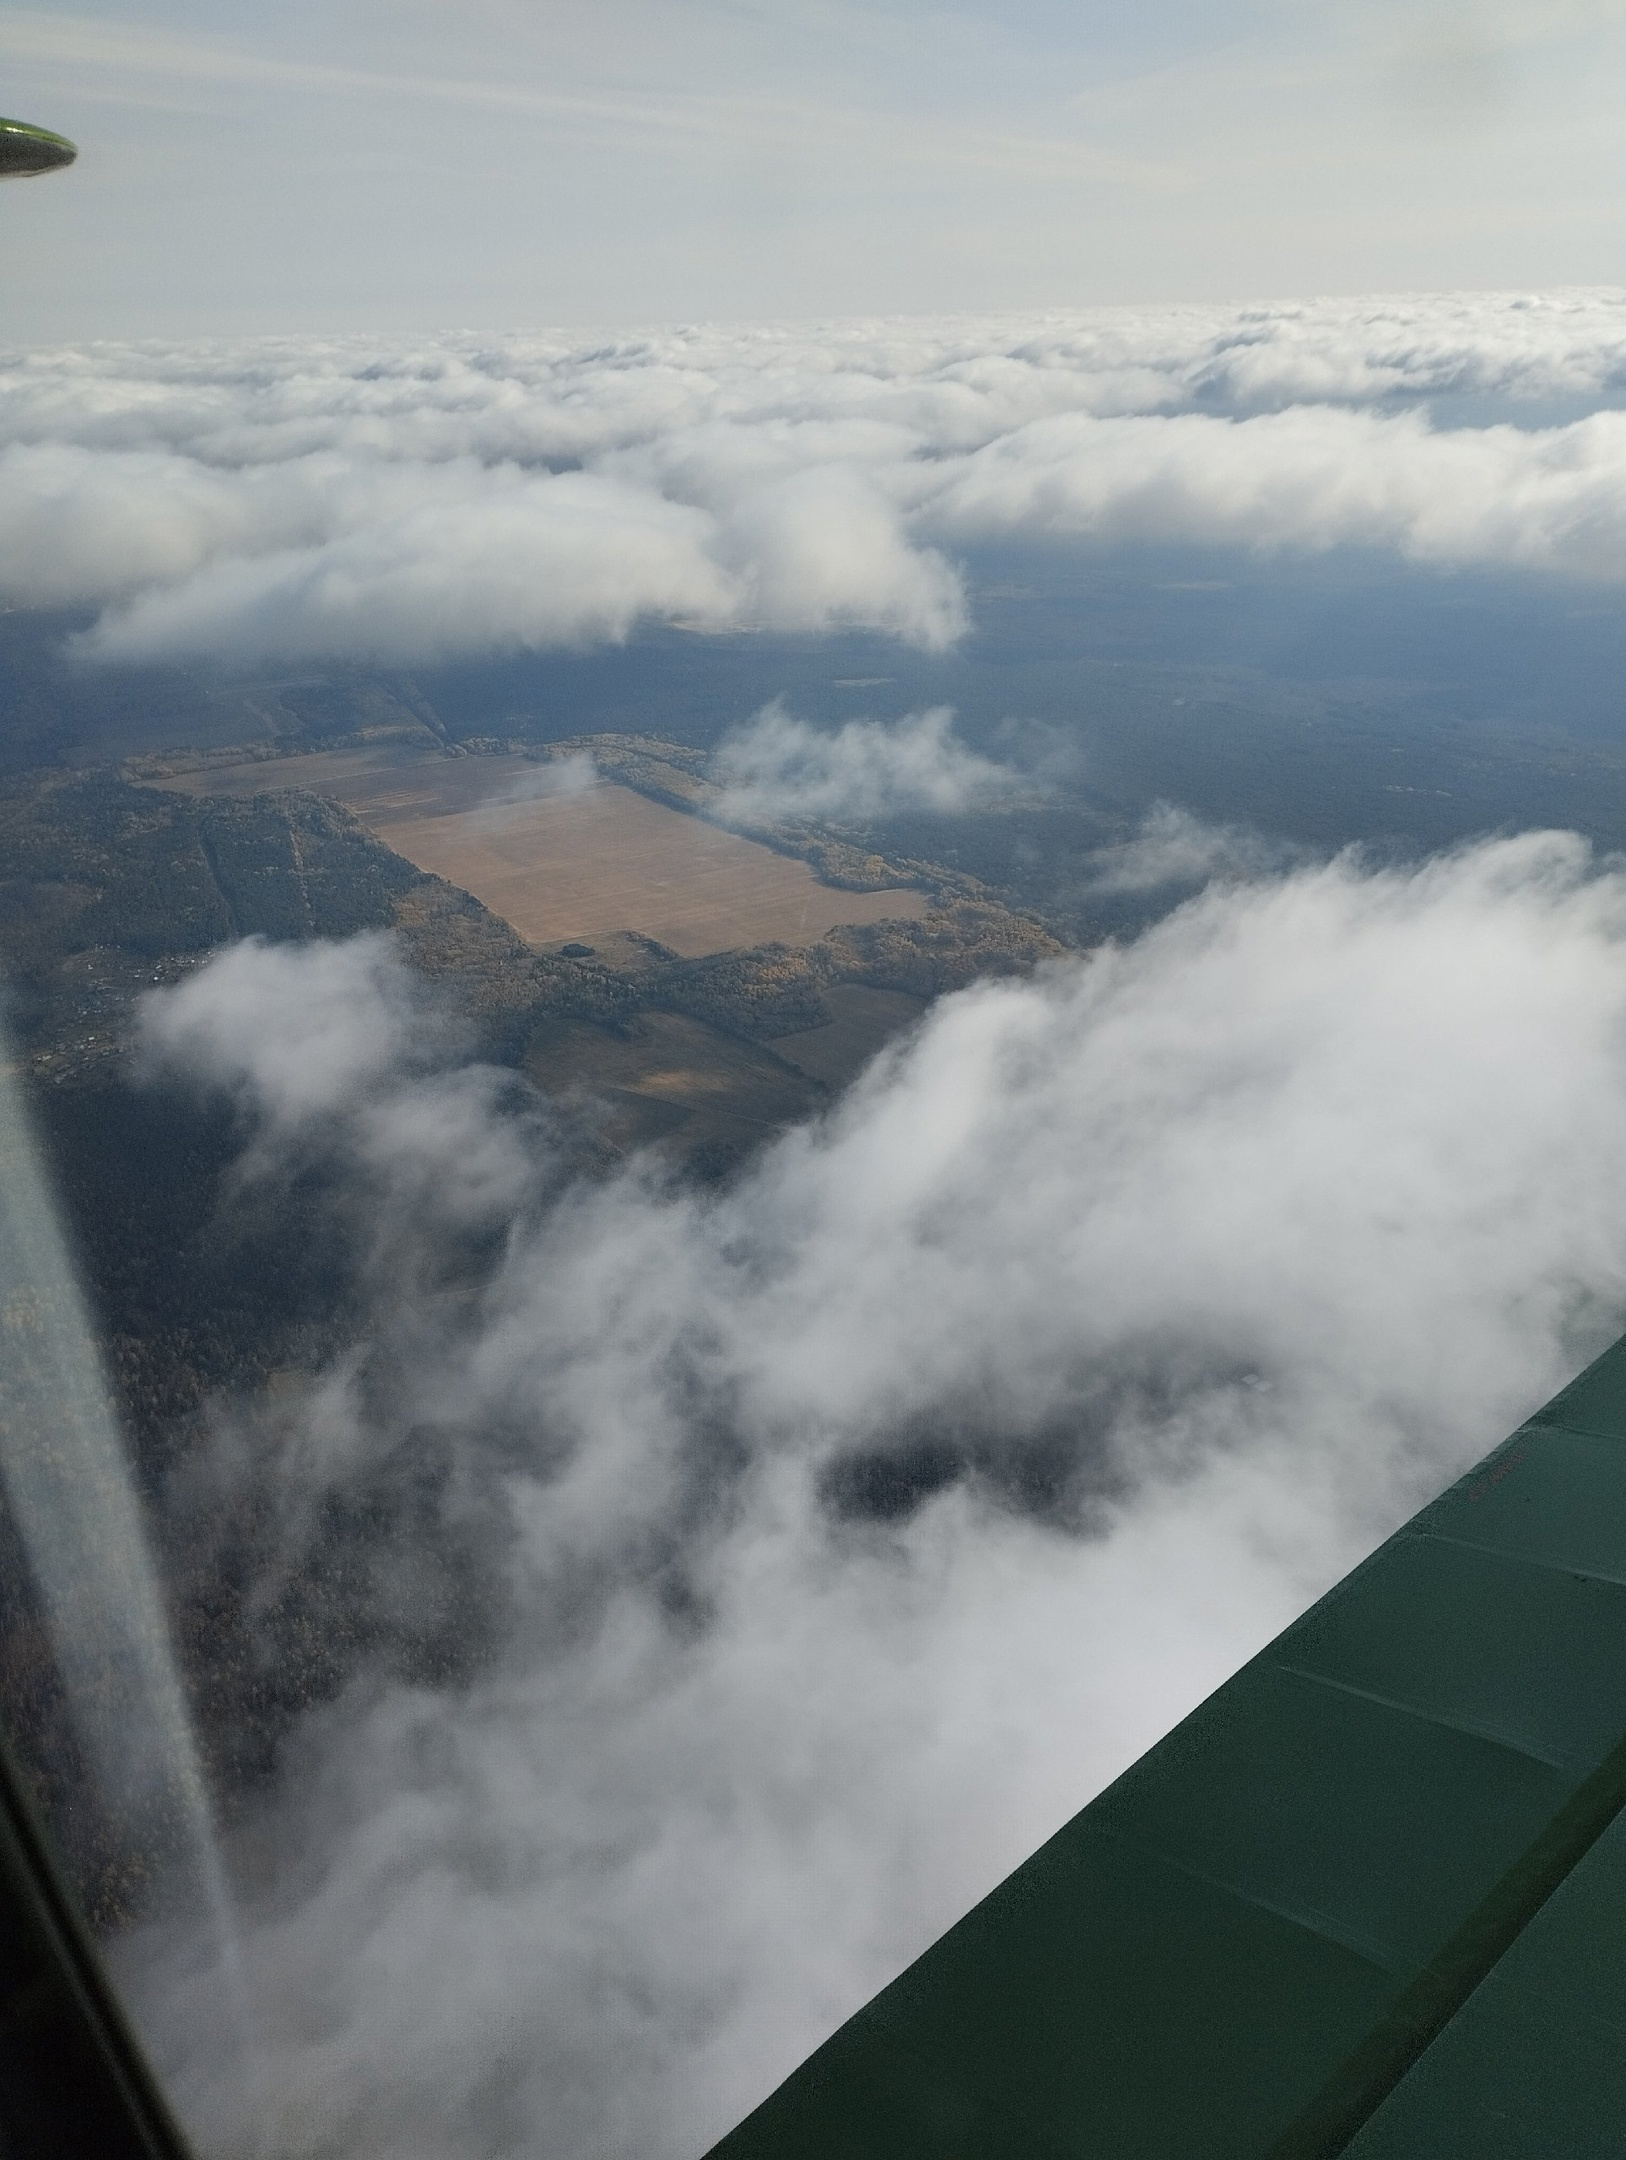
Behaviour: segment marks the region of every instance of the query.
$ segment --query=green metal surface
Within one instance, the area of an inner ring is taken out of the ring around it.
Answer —
[[[1617,2160],[1626,2146],[1626,1822],[1618,1819],[1599,1839],[1348,2147],[1349,2160],[1425,2160]]]
[[[0,179],[32,177],[72,164],[77,155],[76,146],[66,138],[49,130],[11,119],[0,118]]]
[[[1626,1667],[1626,1343],[1621,1344],[1404,1529],[1097,1799],[825,2046],[714,2151],[722,2160],[1307,2160],[1348,2151],[1366,2160],[1626,2151],[1626,2072],[1586,2073],[1587,2050],[1626,2052]],[[1564,2077],[1577,2087],[1572,2139],[1528,2095]],[[1495,2134],[1456,2129],[1496,2061]],[[1521,2048],[1545,2066],[1533,2084],[1518,2069]],[[1568,2039],[1545,2054],[1554,2020]]]

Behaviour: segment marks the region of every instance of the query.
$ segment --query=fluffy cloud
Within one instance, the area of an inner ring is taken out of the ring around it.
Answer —
[[[1610,1336],[1626,1298],[1626,878],[1568,837],[1537,834],[1399,872],[1335,863],[1208,891],[1129,946],[946,999],[823,1120],[783,1136],[724,1192],[673,1187],[649,1164],[595,1185],[563,1181],[544,1118],[426,1037],[418,993],[381,946],[237,950],[146,1006],[154,1063],[236,1095],[265,1159],[350,1163],[371,1329],[307,1394],[221,1414],[216,1448],[172,1499],[171,1538],[255,1553],[248,1669],[272,1673],[316,1632],[351,1662],[345,1691],[283,1735],[277,1779],[244,1795],[232,1841],[260,2034],[254,2080],[222,2075],[212,1983],[189,1942],[156,1929],[120,1952],[158,2052],[207,2151],[464,2160],[530,2153],[654,2160],[698,2151],[867,1994],[1432,1488],[1475,1457]],[[447,1275],[445,1199],[481,1131],[489,1154],[482,1270]]]
[[[142,1049],[150,1070],[185,1072],[198,1086],[246,1099],[270,1142],[298,1130],[342,1100],[365,1095],[386,1073],[414,1062],[424,1035],[443,1048],[447,1032],[413,990],[387,937],[378,934],[338,944],[272,948],[254,939],[223,951],[203,973],[145,1009]]]
[[[1375,547],[1434,564],[1498,563],[1617,580],[1626,574],[1626,415],[1607,411],[1546,431],[1497,426],[1437,431],[1420,413],[1381,414],[1322,405],[1234,419],[1192,414],[1102,419],[1076,414],[1034,423],[971,455],[928,499],[932,529],[971,540],[1047,534],[1133,541],[1193,541],[1263,550]]]
[[[723,739],[709,761],[709,776],[723,788],[712,813],[728,821],[754,826],[801,820],[865,825],[889,816],[922,811],[954,815],[1011,801],[1024,787],[1017,773],[972,751],[956,737],[949,708],[936,708],[908,715],[892,726],[858,719],[829,732],[795,719],[777,699]]]
[[[88,604],[102,611],[84,649],[110,659],[207,654],[401,658],[620,639],[642,620],[803,631],[867,624],[931,648],[954,641],[969,620],[959,553],[1015,540],[1132,539],[1311,550],[1353,543],[1436,564],[1494,563],[1593,578],[1626,577],[1626,299],[1607,292],[1316,303],[1271,309],[1122,310],[1021,319],[677,330],[602,344],[543,337],[100,347],[19,356],[0,369],[0,592],[16,603]]]

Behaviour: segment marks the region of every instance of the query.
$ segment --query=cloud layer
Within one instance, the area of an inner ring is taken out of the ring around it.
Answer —
[[[822,1121],[783,1136],[726,1192],[673,1188],[649,1165],[589,1187],[566,1178],[545,1111],[458,1058],[387,945],[236,949],[145,1007],[153,1066],[236,1096],[263,1182],[322,1159],[342,1173],[356,1267],[375,1316],[354,1351],[300,1396],[222,1412],[210,1463],[174,1495],[172,1535],[195,1554],[219,1538],[250,1571],[249,1636],[272,1672],[313,1633],[354,1648],[344,1692],[293,1719],[274,1784],[249,1791],[234,1839],[263,2055],[253,2091],[220,2078],[208,1984],[183,1943],[156,1934],[123,1950],[161,2056],[207,2151],[301,2155],[678,2160],[701,2149],[863,1998],[1429,1491],[1478,1455],[1612,1334],[1626,1299],[1626,877],[1565,836],[1534,835],[1401,872],[1338,863],[1206,892],[1130,946],[947,998]]]
[[[962,557],[1013,541],[1186,541],[1267,551],[1367,546],[1432,565],[1491,564],[1618,582],[1626,566],[1626,297],[1613,290],[995,319],[678,330],[596,344],[542,336],[78,348],[15,357],[0,372],[0,594],[16,604],[89,605],[101,612],[85,650],[124,661],[189,654],[400,659],[621,639],[643,621],[812,631],[867,624],[931,649],[953,642],[969,621]]]

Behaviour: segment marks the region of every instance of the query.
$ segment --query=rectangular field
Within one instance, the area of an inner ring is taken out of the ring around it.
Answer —
[[[889,1041],[916,1020],[925,1009],[925,1000],[908,994],[853,984],[837,984],[824,993],[833,1016],[827,1024],[770,1040],[768,1047],[809,1078],[836,1092],[845,1087]]]
[[[534,945],[587,942],[631,929],[689,957],[772,941],[811,945],[836,925],[924,915],[928,904],[922,893],[904,888],[858,894],[823,885],[806,863],[604,780],[544,793],[558,768],[512,756],[429,757],[393,749],[312,754],[179,773],[154,784],[195,793],[255,793],[294,787],[328,795],[346,805],[397,854],[471,893]]]

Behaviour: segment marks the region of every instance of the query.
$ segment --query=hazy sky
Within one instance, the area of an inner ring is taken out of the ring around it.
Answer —
[[[1097,0],[974,0],[947,8],[879,0],[288,0],[272,10],[231,0],[105,0],[97,13],[0,5],[0,108],[64,129],[83,146],[72,176],[5,190],[0,235],[6,341],[233,331],[532,325],[977,308],[1378,289],[1616,282],[1626,259],[1626,139],[1617,123],[1626,47],[1623,0],[1395,1],[1161,0],[1131,9]]]

